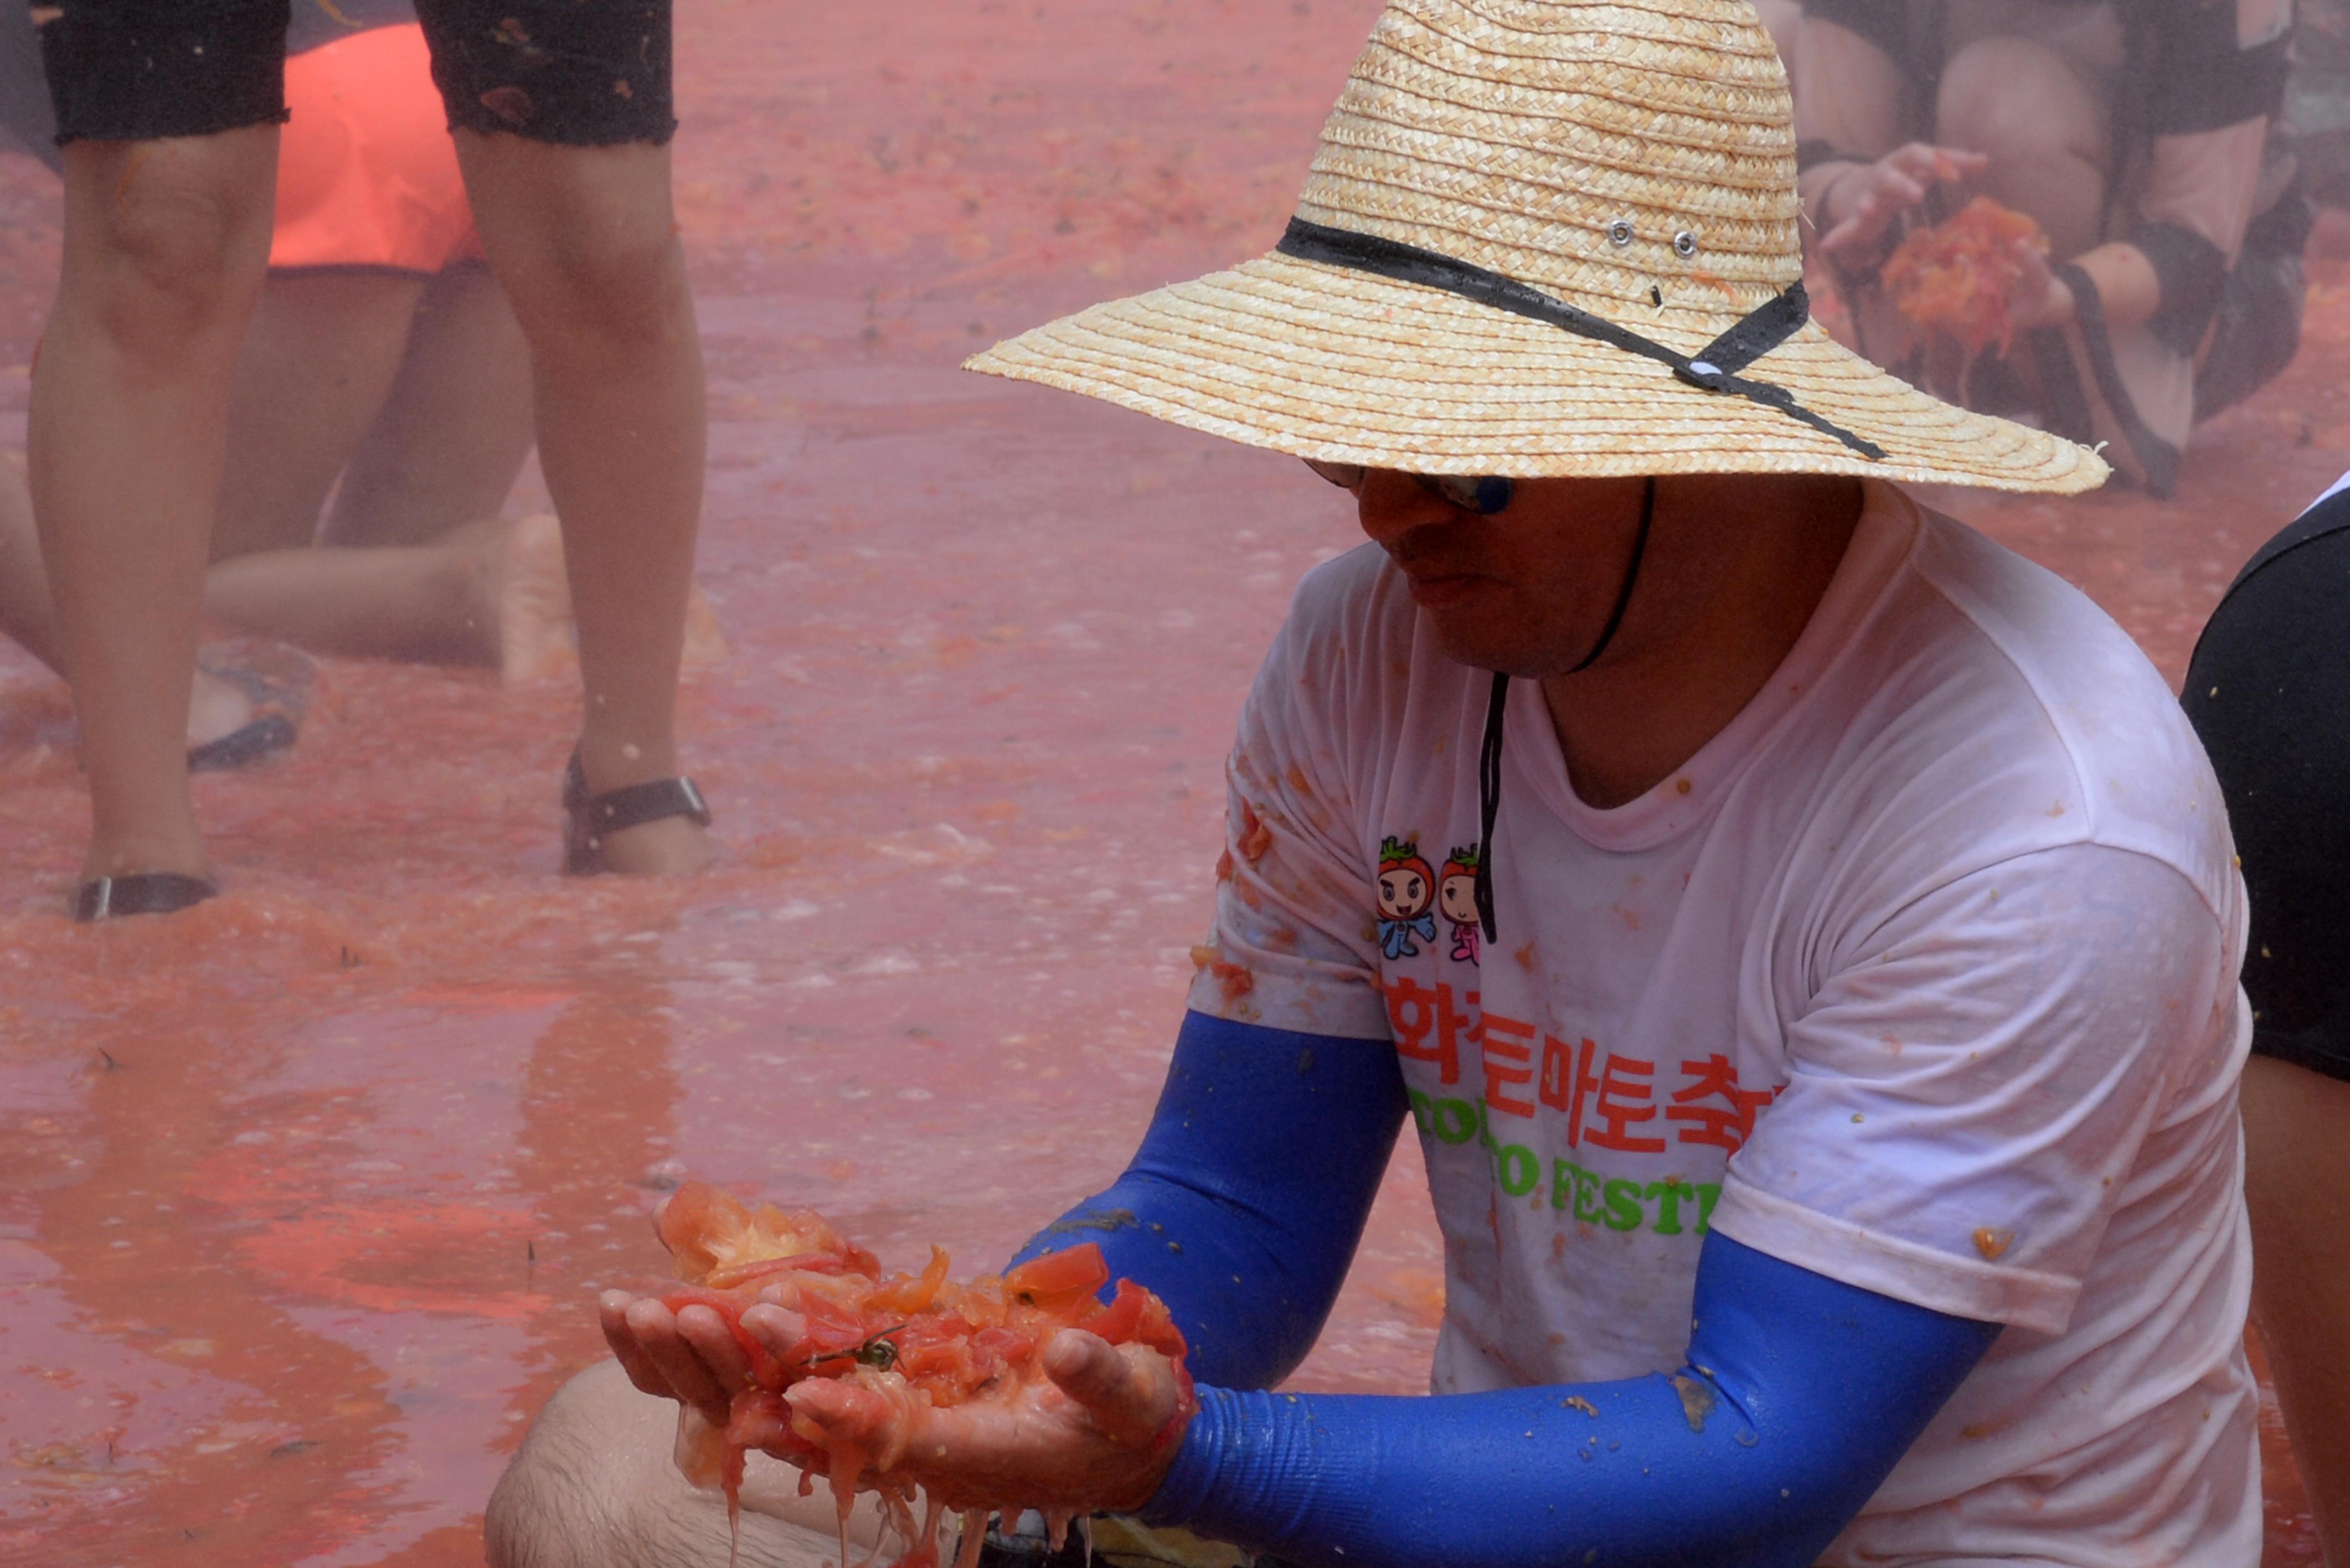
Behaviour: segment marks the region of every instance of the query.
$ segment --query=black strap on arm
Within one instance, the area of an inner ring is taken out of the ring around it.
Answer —
[[[1276,249],[1279,254],[1437,289],[1554,326],[1666,366],[1679,380],[1711,391],[1735,394],[1779,411],[1830,436],[1871,460],[1884,458],[1884,449],[1803,407],[1784,388],[1741,378],[1736,373],[1785,339],[1808,320],[1808,302],[1800,280],[1750,314],[1698,353],[1688,357],[1622,326],[1566,304],[1513,278],[1419,247],[1293,217]]]
[[[2144,254],[2158,282],[2158,306],[2147,324],[2158,338],[2181,355],[2194,355],[2220,305],[2228,270],[2227,259],[2218,245],[2203,234],[2173,222],[2145,222],[2132,231],[2127,243]]]
[[[2280,112],[2288,73],[2290,32],[2245,47],[2239,42],[2237,5],[2231,0],[2172,0],[2167,4],[2141,4],[2119,7],[2139,58],[2126,76],[2135,96],[2118,105],[2124,119],[2153,136],[2189,135],[2222,129]]]

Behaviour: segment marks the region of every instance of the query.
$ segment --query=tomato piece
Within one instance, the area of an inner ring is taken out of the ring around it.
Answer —
[[[1174,1358],[1184,1355],[1187,1346],[1164,1303],[1154,1294],[1129,1280],[1120,1279],[1114,1301],[1073,1325],[1117,1345],[1138,1343]]]
[[[1015,1300],[1024,1297],[1039,1306],[1075,1296],[1089,1296],[1109,1282],[1110,1272],[1097,1243],[1090,1242],[1035,1258],[1009,1270],[1003,1278],[1006,1293]]]
[[[807,1272],[838,1276],[848,1269],[847,1260],[835,1253],[799,1253],[787,1256],[719,1265],[708,1272],[700,1282],[712,1290],[733,1290],[783,1272]]]
[[[948,1252],[933,1244],[931,1262],[920,1275],[887,1282],[876,1288],[867,1298],[872,1310],[914,1315],[930,1308],[945,1282],[950,1262]]]
[[[750,1210],[731,1195],[707,1182],[689,1181],[680,1186],[659,1210],[655,1220],[657,1236],[675,1258],[680,1278],[698,1280],[720,1264],[722,1248],[751,1227]]]
[[[1092,1333],[1114,1345],[1124,1344],[1132,1339],[1141,1322],[1141,1295],[1129,1281],[1121,1280],[1113,1301],[1071,1325]]]
[[[1037,1349],[1037,1342],[1034,1336],[1017,1329],[1003,1326],[993,1326],[981,1330],[971,1338],[974,1352],[983,1352],[1012,1365],[1024,1364]]]

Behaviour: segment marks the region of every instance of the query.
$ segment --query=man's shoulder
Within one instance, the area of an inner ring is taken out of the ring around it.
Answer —
[[[1326,700],[1362,701],[1366,680],[1376,686],[1411,663],[1418,614],[1406,585],[1381,548],[1367,542],[1310,569],[1298,583],[1279,634],[1276,657],[1295,673],[1308,678]]]
[[[1315,639],[1379,622],[1396,622],[1400,608],[1403,628],[1408,633],[1411,607],[1408,592],[1400,592],[1386,553],[1375,544],[1365,542],[1308,569],[1295,590],[1284,629],[1291,637]]]
[[[2086,596],[2054,574],[1952,519],[1929,512],[1913,556],[1916,588],[1949,612],[1910,617],[1890,634],[1945,680],[1950,716],[2011,753],[2004,760],[2012,777],[2033,776],[2054,797],[2043,805],[2055,836],[2134,850],[2170,863],[2208,889],[2225,876],[2231,851],[2217,787],[2202,749],[2168,685],[2132,639]]]

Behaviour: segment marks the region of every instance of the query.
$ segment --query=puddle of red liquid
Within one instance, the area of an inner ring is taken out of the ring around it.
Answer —
[[[87,824],[61,695],[26,661],[0,657],[0,1560],[27,1564],[476,1564],[480,1505],[527,1417],[558,1381],[596,1356],[594,1290],[660,1277],[648,1211],[686,1171],[827,1212],[899,1262],[938,1239],[975,1269],[1117,1170],[1149,1112],[1211,901],[1232,718],[1297,576],[1356,539],[1342,500],[1295,464],[1066,397],[957,373],[961,355],[1059,311],[1265,249],[1286,216],[1316,130],[1377,0],[1054,0],[1003,5],[810,7],[712,0],[681,10],[679,189],[710,348],[713,453],[702,574],[735,654],[688,685],[683,726],[728,852],[720,870],[680,887],[558,880],[554,801],[573,720],[564,689],[506,691],[469,673],[330,661],[300,748],[284,762],[198,785],[229,896],[182,919],[77,930],[59,913]],[[2350,400],[2332,373],[2350,342],[2350,298],[2319,288],[2302,361],[2282,384],[2203,432],[2175,504],[2117,493],[2070,503],[1939,499],[2088,587],[2177,679],[2194,631],[2242,557],[2350,461]],[[1301,1384],[1381,1391],[1422,1387],[1442,1286],[1416,1156],[1391,1171],[1354,1278]],[[0,360],[26,356],[56,254],[56,196],[26,162],[0,164]],[[2318,1561],[2282,1445],[2271,1441],[2272,1566]],[[0,406],[22,410],[22,369],[0,379]]]

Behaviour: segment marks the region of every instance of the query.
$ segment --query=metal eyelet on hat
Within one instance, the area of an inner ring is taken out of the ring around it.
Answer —
[[[1607,238],[1614,246],[1620,248],[1629,245],[1634,238],[1633,225],[1628,219],[1619,217],[1610,222],[1607,230]]]
[[[1676,234],[1672,242],[1675,253],[1684,260],[1694,256],[1698,249],[1698,238],[1692,231],[1683,230]]]

